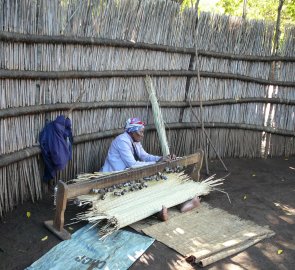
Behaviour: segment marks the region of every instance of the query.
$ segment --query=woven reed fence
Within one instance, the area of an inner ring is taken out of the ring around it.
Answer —
[[[44,126],[46,118],[53,121],[58,114],[66,114],[80,95],[84,93],[71,114],[74,138],[73,158],[64,171],[58,174],[57,179],[69,180],[78,173],[98,171],[103,162],[112,139],[121,132],[127,118],[133,116],[141,117],[148,125],[144,144],[147,150],[160,155],[158,140],[153,124],[153,118],[144,83],[145,75],[151,75],[167,126],[167,134],[172,152],[182,156],[192,153],[201,145],[201,125],[194,115],[200,113],[200,95],[202,100],[204,125],[217,150],[222,157],[259,157],[263,155],[293,155],[295,151],[293,139],[294,126],[295,88],[294,76],[295,64],[295,31],[293,27],[287,28],[278,54],[272,55],[274,25],[260,21],[246,21],[238,18],[202,13],[198,21],[195,10],[181,10],[178,4],[172,1],[150,0],[85,0],[0,0],[0,198],[0,217],[19,203],[29,199],[35,200],[41,198],[43,166],[38,143],[39,132]],[[199,54],[200,85],[197,85],[197,73],[194,68],[196,46]],[[211,159],[217,156],[210,146],[208,154]],[[273,63],[277,64],[276,76],[271,76]]]

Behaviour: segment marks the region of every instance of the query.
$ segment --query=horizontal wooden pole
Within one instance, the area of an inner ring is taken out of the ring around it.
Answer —
[[[164,162],[157,163],[153,165],[132,169],[127,170],[109,175],[104,176],[97,179],[91,180],[85,182],[73,184],[67,186],[67,191],[68,193],[67,198],[72,198],[76,197],[80,195],[87,194],[94,188],[104,188],[123,183],[127,181],[137,180],[143,177],[153,175],[158,172],[163,171],[168,165],[170,168],[174,168],[178,166],[188,166],[194,164],[198,165],[198,170],[202,169],[201,168],[203,155],[203,151],[199,150],[198,149],[197,153],[171,162],[170,163]]]
[[[195,77],[198,75],[196,71],[186,70],[173,70],[169,71],[159,70],[145,70],[123,71],[56,71],[35,71],[5,70],[1,69],[0,72],[0,78],[5,79],[19,79],[42,80],[71,79],[101,78],[124,77],[124,78],[131,77],[143,77],[147,76],[158,77]],[[200,71],[200,76],[218,79],[223,79],[238,80],[255,83],[266,85],[275,85],[289,87],[295,87],[295,81],[274,81],[240,75],[226,73],[210,72]]]
[[[228,53],[224,53],[209,51],[199,50],[198,53],[199,56],[210,57],[239,61],[261,62],[293,62],[295,61],[295,57],[274,56],[265,56],[245,55],[240,55]]]
[[[294,87],[295,85],[295,81],[276,81],[263,79],[246,76],[227,73],[212,72],[208,72],[200,71],[200,76],[202,77],[206,77],[218,79],[223,79],[238,80],[255,83],[266,85],[273,85],[289,87]],[[190,76],[196,76],[196,72],[193,72],[193,75]]]
[[[31,114],[38,114],[47,112],[60,111],[66,111],[70,109],[77,110],[101,109],[112,108],[142,108],[151,107],[150,103],[147,101],[130,102],[114,101],[107,101],[105,102],[82,102],[74,104],[72,103],[63,103],[36,105],[29,106],[23,107],[18,107],[3,109],[0,110],[0,118],[14,117],[26,115]],[[225,99],[212,100],[204,101],[202,103],[203,106],[213,106],[226,105],[248,103],[265,103],[276,104],[291,105],[295,105],[295,100],[291,100],[276,98],[252,97],[247,98]],[[179,101],[170,102],[166,101],[162,101],[159,105],[163,108],[178,108],[199,107],[201,102],[196,101],[189,102]]]
[[[53,44],[60,44],[83,45],[87,46],[91,45],[96,46],[105,46],[126,48],[130,48],[146,50],[160,51],[172,53],[189,54],[195,55],[195,48],[176,47],[164,45],[156,44],[150,44],[146,43],[136,42],[125,40],[118,40],[101,38],[89,37],[65,36],[56,36],[40,35],[26,34],[16,33],[12,32],[0,31],[0,41],[9,42],[27,43],[32,44],[36,43]],[[295,61],[295,57],[267,56],[241,55],[200,50],[199,50],[197,55],[208,57],[212,57],[232,60],[243,61],[269,62],[276,61],[282,61],[293,62]]]
[[[34,146],[14,152],[8,154],[4,154],[0,155],[0,168],[11,164],[17,162],[21,161],[27,158],[30,158],[41,153],[41,150],[39,146]]]
[[[195,53],[195,48],[176,47],[164,45],[157,44],[153,44],[138,42],[127,40],[122,40],[102,38],[88,37],[66,36],[60,36],[38,35],[24,34],[2,31],[0,31],[0,41],[10,42],[27,43],[32,44],[36,43],[53,44],[60,44],[81,45],[90,46],[88,45],[99,46],[105,46],[114,47],[129,48],[147,50],[159,51],[173,53],[187,54],[191,54]]]
[[[225,129],[236,129],[249,130],[269,133],[282,136],[293,137],[294,135],[294,131],[283,130],[274,128],[255,125],[247,124],[223,123],[218,123],[204,123],[204,128]],[[17,151],[12,153],[0,155],[0,168],[8,165],[31,157],[37,155],[41,153],[41,149],[37,146],[33,146],[28,148]],[[117,129],[113,130],[75,136],[74,139],[74,144],[78,144],[97,140],[116,136],[123,132],[123,129]],[[169,123],[165,125],[168,130],[186,129],[201,128],[201,124],[194,122],[188,122],[184,123]],[[147,131],[151,131],[155,130],[154,125],[145,126]]]

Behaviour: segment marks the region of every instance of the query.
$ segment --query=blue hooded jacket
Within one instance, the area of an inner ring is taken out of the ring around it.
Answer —
[[[55,177],[57,171],[64,169],[69,160],[71,160],[72,152],[72,144],[73,140],[71,126],[71,122],[69,118],[65,118],[63,115],[59,115],[54,121],[47,123],[41,132],[39,138],[40,145],[45,166],[44,176],[43,181],[47,182]]]

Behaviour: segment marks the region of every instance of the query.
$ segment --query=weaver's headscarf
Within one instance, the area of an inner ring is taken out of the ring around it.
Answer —
[[[144,127],[145,123],[140,120],[141,119],[135,118],[130,118],[126,121],[125,128],[124,126],[125,130],[125,131],[130,132],[135,132],[140,130]]]

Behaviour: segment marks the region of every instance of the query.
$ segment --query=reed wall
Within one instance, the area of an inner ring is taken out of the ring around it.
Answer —
[[[221,157],[237,157],[286,156],[295,154],[293,138],[294,129],[295,85],[294,79],[295,67],[295,30],[291,27],[286,28],[281,46],[277,54],[273,54],[274,25],[263,21],[250,21],[225,16],[201,13],[198,20],[195,10],[187,9],[181,10],[178,4],[172,1],[154,0],[88,0],[0,0],[0,204],[0,217],[23,200],[41,198],[43,166],[37,139],[46,119],[53,120],[60,114],[67,114],[79,96],[84,93],[69,117],[72,121],[74,138],[73,157],[66,169],[58,174],[57,179],[69,180],[78,173],[96,171],[101,167],[112,139],[121,132],[127,118],[134,116],[142,118],[148,125],[144,146],[150,153],[161,154],[157,136],[153,126],[153,117],[144,83],[145,75],[151,75],[167,126],[167,134],[172,152],[178,155],[188,155],[201,147],[200,101],[203,107],[202,116],[206,130]],[[209,158],[216,158],[216,153],[207,145]],[[200,70],[200,84],[198,83],[197,70]]]

